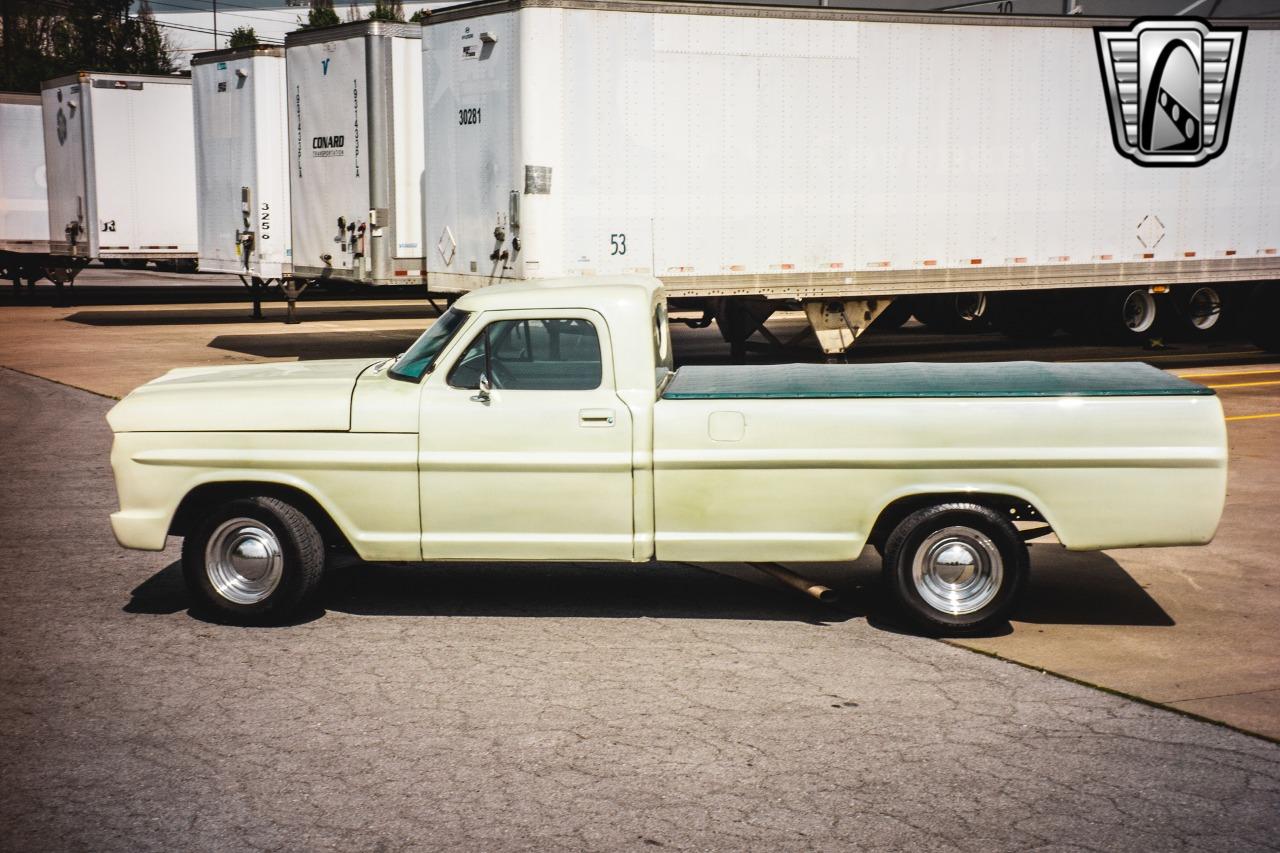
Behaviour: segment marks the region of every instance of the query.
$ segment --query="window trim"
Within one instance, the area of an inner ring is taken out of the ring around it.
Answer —
[[[494,390],[515,393],[544,393],[548,391],[583,392],[615,389],[613,354],[607,323],[598,312],[588,309],[518,309],[500,311],[482,312],[476,318],[477,328],[448,364],[448,369],[443,372],[443,385],[450,390],[474,392],[475,387],[464,387],[453,384],[453,375],[467,354],[479,339],[484,335],[485,371],[492,383],[490,328],[504,322],[571,320],[581,320],[587,322],[595,333],[600,357],[598,383],[591,388],[569,389],[518,389],[495,387]]]

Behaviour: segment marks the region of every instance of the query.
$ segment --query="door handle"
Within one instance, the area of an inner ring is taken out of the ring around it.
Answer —
[[[579,413],[579,425],[583,427],[612,427],[615,422],[615,412],[611,409],[582,409]]]

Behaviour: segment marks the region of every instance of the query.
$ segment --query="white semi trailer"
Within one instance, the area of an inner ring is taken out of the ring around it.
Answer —
[[[41,126],[41,104],[39,94],[0,93],[0,274],[18,284],[24,279],[30,281],[43,275],[38,265],[32,265],[31,258],[48,253],[48,211],[43,144]]]
[[[423,162],[420,28],[416,25],[378,21],[365,21],[289,33],[286,39],[291,226],[294,278],[301,280],[332,279],[369,284],[419,284],[425,282],[421,223]]]
[[[1203,120],[1230,144],[1203,166],[1143,166],[1121,152],[1104,83],[1108,66],[1121,82],[1115,117],[1121,128],[1135,122],[1138,62],[1116,46],[1101,64],[1095,27],[1124,28],[1130,23],[1113,19],[867,12],[832,9],[596,0],[500,0],[435,11],[422,27],[426,161],[424,233],[430,289],[463,291],[502,280],[597,274],[653,273],[675,301],[704,307],[730,342],[741,345],[779,305],[800,303],[828,354],[845,350],[896,296],[927,305],[961,299],[991,309],[1007,332],[1043,331],[1084,310],[1123,335],[1148,334],[1159,310],[1179,306],[1190,330],[1212,326],[1233,284],[1247,282],[1255,312],[1278,308],[1270,280],[1280,278],[1280,124],[1280,33],[1275,22],[1251,21],[1234,54],[1229,33],[1204,36]],[[1261,341],[1276,346],[1280,315],[1253,330]],[[1222,78],[1235,73],[1234,115]]]
[[[259,45],[197,54],[192,58],[199,237],[199,265],[200,271],[235,274],[252,290],[255,317],[260,317],[262,292],[272,283],[284,283],[292,270],[288,160],[288,119],[285,53],[282,47]]]
[[[151,261],[164,268],[194,270],[198,251],[191,79],[168,76],[81,72],[42,83],[44,148],[47,167],[51,264],[71,270],[95,258],[113,265],[142,266]]]

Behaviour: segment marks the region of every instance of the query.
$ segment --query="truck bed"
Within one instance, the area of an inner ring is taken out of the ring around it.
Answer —
[[[1063,364],[1027,361],[960,364],[914,363],[847,365],[792,364],[761,366],[693,366],[680,368],[664,390],[662,399],[864,398],[952,398],[1102,396],[1170,396],[1213,395],[1213,390],[1142,363]]]

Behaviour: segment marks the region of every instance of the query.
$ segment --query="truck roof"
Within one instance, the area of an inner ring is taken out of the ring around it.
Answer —
[[[607,316],[615,310],[619,303],[630,306],[639,304],[645,315],[663,284],[657,278],[641,275],[618,275],[587,278],[577,276],[489,286],[465,294],[454,303],[460,310],[473,311],[538,308],[582,308],[596,310]]]

